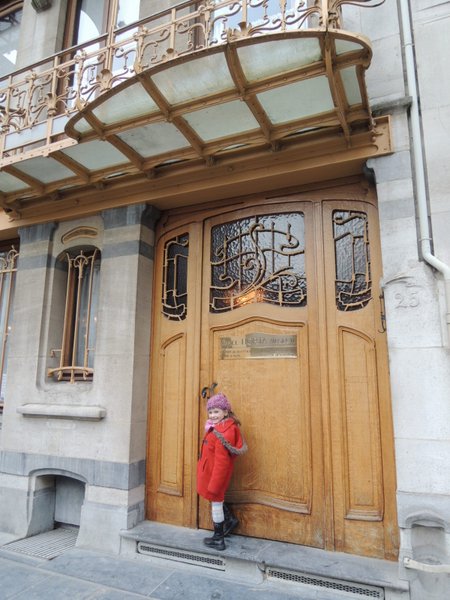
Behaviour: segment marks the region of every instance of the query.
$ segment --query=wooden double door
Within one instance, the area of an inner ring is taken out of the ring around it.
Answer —
[[[226,392],[240,421],[250,451],[238,459],[227,498],[240,520],[240,534],[384,558],[395,558],[397,545],[395,505],[395,474],[385,335],[380,310],[380,254],[375,200],[366,194],[364,200],[348,199],[341,189],[336,198],[328,191],[328,199],[317,193],[205,210],[194,215],[168,214],[159,228],[155,261],[153,334],[150,397],[147,490],[147,519],[184,526],[210,528],[209,506],[196,495],[196,465],[206,412],[201,390],[217,383],[216,391]]]

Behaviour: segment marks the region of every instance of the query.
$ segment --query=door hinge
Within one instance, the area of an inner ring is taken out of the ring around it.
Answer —
[[[385,307],[385,303],[384,292],[382,291],[379,296],[380,304],[380,313],[381,329],[378,329],[379,333],[385,333],[386,331],[386,320]]]

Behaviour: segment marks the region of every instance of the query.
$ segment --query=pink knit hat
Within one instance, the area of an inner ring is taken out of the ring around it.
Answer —
[[[222,393],[218,393],[208,399],[207,406],[208,411],[214,408],[218,408],[227,411],[231,411],[231,405],[227,397]]]

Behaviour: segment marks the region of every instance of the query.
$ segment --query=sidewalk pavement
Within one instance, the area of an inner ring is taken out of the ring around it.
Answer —
[[[51,560],[40,559],[7,550],[7,545],[0,548],[0,600],[135,600],[139,599],[170,600],[330,600],[341,597],[313,590],[305,592],[299,590],[295,584],[282,582],[264,581],[258,584],[232,580],[223,573],[195,566],[178,566],[178,563],[166,561],[163,566],[156,565],[142,557],[136,558],[114,556],[75,547]]]

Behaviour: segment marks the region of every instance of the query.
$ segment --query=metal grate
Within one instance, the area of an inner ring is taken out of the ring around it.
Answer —
[[[192,552],[187,552],[180,550],[174,550],[169,548],[146,544],[142,542],[138,542],[137,549],[138,553],[166,559],[195,565],[199,565],[210,568],[224,571],[226,564],[224,559]]]
[[[67,550],[75,547],[78,532],[78,528],[65,528],[61,527],[50,531],[26,538],[9,543],[4,546],[6,550],[49,560],[62,554]]]
[[[278,569],[274,569],[269,567],[266,571],[267,576],[270,578],[304,584],[310,586],[323,589],[332,590],[352,595],[352,598],[373,598],[382,600],[385,598],[384,589],[373,586],[356,584],[356,583],[347,582],[321,577],[314,577],[296,572]]]

